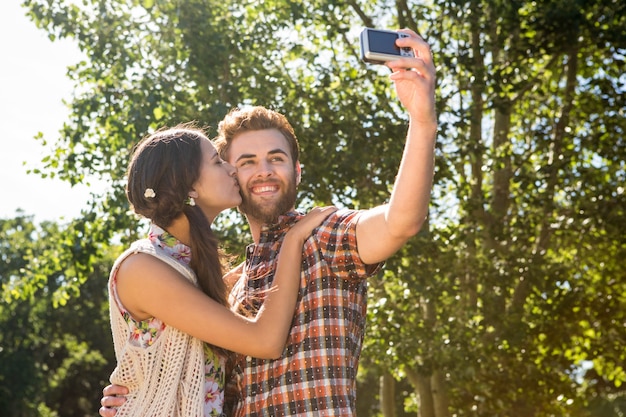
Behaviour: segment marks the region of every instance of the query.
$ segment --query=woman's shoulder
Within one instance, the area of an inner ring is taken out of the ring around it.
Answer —
[[[140,254],[145,254],[157,259],[167,264],[192,281],[196,283],[197,279],[194,272],[188,265],[173,257],[166,251],[152,240],[147,238],[133,242],[116,260],[113,269],[114,270],[118,269],[125,260],[133,255]]]

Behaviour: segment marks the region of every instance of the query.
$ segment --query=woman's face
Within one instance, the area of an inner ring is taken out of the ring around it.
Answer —
[[[193,185],[190,195],[194,197],[196,203],[203,211],[211,221],[222,211],[226,209],[238,206],[241,202],[240,189],[236,177],[236,169],[231,165],[220,158],[214,146],[210,140],[206,139],[201,142],[202,159],[199,178]]]

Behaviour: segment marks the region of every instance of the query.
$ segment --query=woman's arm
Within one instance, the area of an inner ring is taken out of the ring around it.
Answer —
[[[256,318],[248,318],[237,314],[207,296],[170,266],[148,254],[139,253],[126,258],[117,273],[117,288],[120,299],[125,308],[138,320],[155,317],[180,330],[211,344],[243,354],[263,358],[276,358],[281,355],[291,324],[299,287],[303,243],[320,223],[337,208],[331,207],[314,209],[289,231],[282,245],[272,286]]]
[[[223,278],[225,284],[228,291],[230,291],[242,275],[244,270],[244,266],[245,262],[242,263],[233,268],[226,273]]]

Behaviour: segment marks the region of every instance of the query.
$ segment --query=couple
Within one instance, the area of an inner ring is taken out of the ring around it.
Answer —
[[[293,211],[300,174],[298,145],[290,125],[281,114],[259,107],[231,112],[220,124],[216,148],[200,133],[182,129],[157,133],[139,146],[129,167],[127,194],[136,211],[153,221],[149,238],[136,244],[117,260],[110,277],[111,317],[118,364],[103,395],[101,416],[124,415],[221,415],[224,410],[224,383],[228,383],[226,403],[233,402],[233,416],[355,415],[356,374],[365,325],[367,277],[419,230],[426,217],[432,183],[436,120],[434,101],[434,69],[428,45],[412,31],[404,31],[411,36],[397,40],[398,47],[411,47],[417,56],[388,62],[399,99],[411,116],[403,157],[389,203],[364,211],[317,208],[304,218]],[[227,303],[215,239],[209,225],[219,212],[236,204],[246,216],[255,242],[247,250],[245,263],[229,275],[237,278]],[[179,143],[197,141],[186,155]],[[171,141],[170,150],[159,150]],[[143,165],[137,162],[145,154]]]

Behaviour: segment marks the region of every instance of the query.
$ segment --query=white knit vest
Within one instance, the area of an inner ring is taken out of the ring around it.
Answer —
[[[192,282],[197,285],[197,278],[192,270],[174,259],[157,246],[153,245],[147,238],[136,242],[115,261],[109,279],[109,305],[111,326],[117,365],[110,378],[111,383],[127,387],[129,391],[126,402],[117,410],[116,417],[134,416],[149,417],[203,417],[204,385],[204,360],[203,342],[169,326],[159,335],[154,344],[146,348],[131,345],[129,341],[132,335],[112,295],[111,280],[123,260],[132,254],[140,252],[152,255],[171,266]]]

